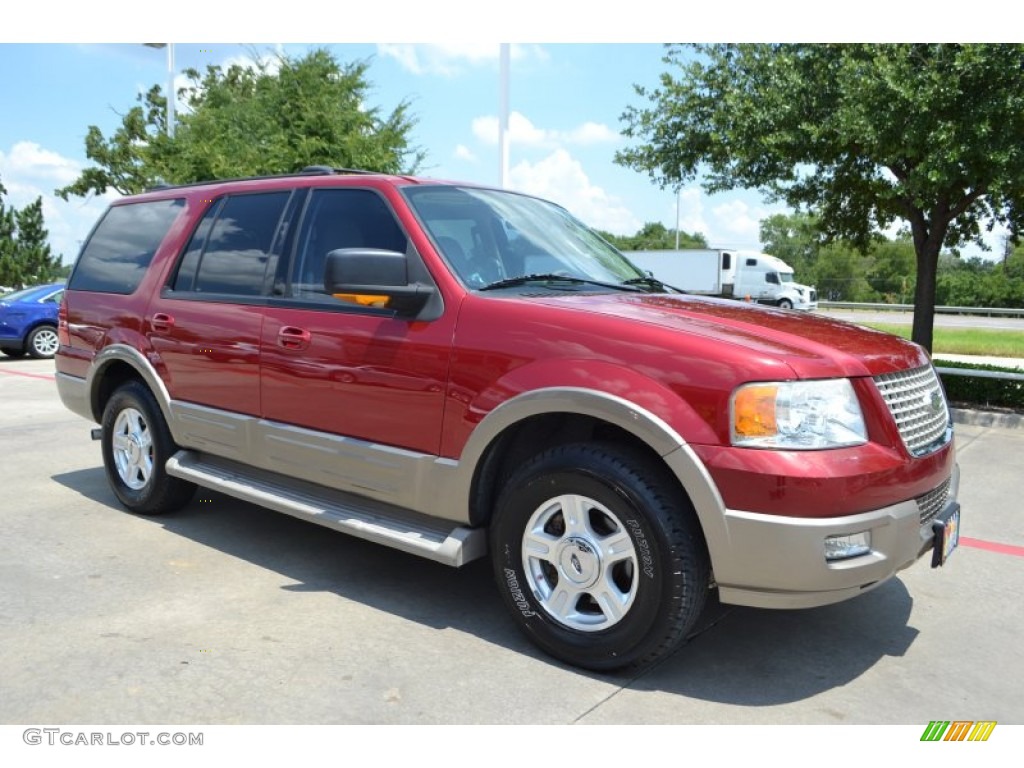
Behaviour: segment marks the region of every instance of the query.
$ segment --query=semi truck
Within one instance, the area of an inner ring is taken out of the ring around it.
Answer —
[[[725,249],[688,249],[683,250],[633,251],[625,254],[636,266],[650,273],[662,283],[689,293],[740,299],[784,308],[809,311],[817,308],[817,293],[815,287],[799,284],[794,281],[794,270],[779,258],[759,252]]]

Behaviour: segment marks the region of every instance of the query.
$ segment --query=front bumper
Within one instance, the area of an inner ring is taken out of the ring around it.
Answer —
[[[862,514],[833,518],[796,518],[726,510],[726,522],[730,546],[728,562],[714,564],[721,603],[767,608],[807,608],[840,602],[877,587],[931,551],[934,539],[931,521],[922,524],[920,507],[914,498],[894,505]],[[871,532],[871,551],[864,555],[830,563],[825,560],[825,537],[864,532]],[[956,504],[959,485],[959,466],[954,464],[947,497],[939,516]]]

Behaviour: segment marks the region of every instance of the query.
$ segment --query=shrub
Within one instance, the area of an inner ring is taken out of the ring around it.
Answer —
[[[981,406],[991,406],[1015,409],[1024,411],[1024,381],[954,374],[939,374],[950,402]],[[1019,369],[983,364],[937,360],[936,367],[998,372],[1024,375],[1024,371]]]

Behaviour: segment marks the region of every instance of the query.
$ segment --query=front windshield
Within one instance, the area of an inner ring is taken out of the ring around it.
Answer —
[[[513,192],[439,185],[402,188],[403,193],[435,243],[459,278],[470,288],[480,288],[506,280],[533,275],[556,276],[618,285],[645,277],[614,248],[562,208],[552,203]]]
[[[793,282],[793,274],[789,273],[781,272],[779,274],[782,283],[786,283]]]

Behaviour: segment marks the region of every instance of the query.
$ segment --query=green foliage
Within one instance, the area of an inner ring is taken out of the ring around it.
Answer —
[[[912,303],[915,290],[915,255],[914,248],[908,237],[903,236],[896,239],[876,238],[869,251],[871,263],[866,272],[866,281],[870,287],[872,295],[871,301],[882,301],[899,304]]]
[[[940,374],[949,401],[954,404],[981,405],[1024,410],[1024,381],[1019,381],[963,375]],[[1022,370],[983,364],[967,363],[937,360],[936,367],[1021,374]]]
[[[975,257],[967,260],[954,259],[940,265],[936,291],[936,300],[939,305],[989,307],[1024,308],[1024,264],[1018,263],[1015,256],[1010,255],[1004,263],[996,263]]]
[[[38,198],[32,203],[20,210],[7,206],[3,198],[7,191],[0,182],[0,286],[21,287],[45,283],[57,279],[61,270],[60,258],[52,254],[48,242],[48,233],[45,227],[42,209],[42,197]]]
[[[650,102],[646,108],[629,107],[624,114],[625,134],[639,143],[617,154],[617,162],[649,174],[661,186],[675,188],[702,174],[704,188],[711,192],[741,187],[758,188],[800,210],[814,210],[829,237],[844,237],[865,252],[875,233],[899,219],[909,223],[916,259],[914,339],[930,348],[939,251],[979,240],[987,223],[998,220],[1017,233],[1024,223],[1024,89],[1024,45],[886,44],[713,45],[669,46],[664,61],[668,68],[657,89],[636,88],[639,96]]]
[[[867,301],[873,299],[873,292],[865,277],[871,259],[861,254],[852,246],[846,243],[833,243],[820,250],[813,270],[814,280],[819,296],[835,301]]]
[[[413,173],[423,160],[423,153],[411,144],[410,135],[415,123],[406,101],[385,116],[379,108],[367,106],[370,88],[367,62],[339,63],[329,52],[317,48],[298,60],[283,56],[259,62],[254,66],[207,67],[205,74],[192,69],[185,71],[190,83],[178,93],[179,110],[173,139],[165,131],[165,97],[158,85],[138,97],[139,104],[124,114],[121,125],[108,140],[95,125],[88,129],[85,154],[97,165],[86,169],[75,182],[55,192],[63,198],[105,192],[109,187],[125,195],[140,192],[161,180],[176,184],[210,179],[295,172],[308,165],[356,168],[391,173]]]
[[[656,222],[647,222],[634,235],[624,236],[619,236],[603,231],[597,231],[604,239],[621,251],[652,250],[676,250],[676,230],[666,228],[663,224]],[[678,249],[696,249],[707,248],[707,243],[703,234],[699,233],[692,234],[679,230]]]
[[[826,243],[826,238],[815,217],[805,213],[795,213],[790,215],[776,214],[760,222],[760,240],[766,252],[781,259],[793,268],[798,280],[806,284],[814,284],[813,275],[819,252]]]

